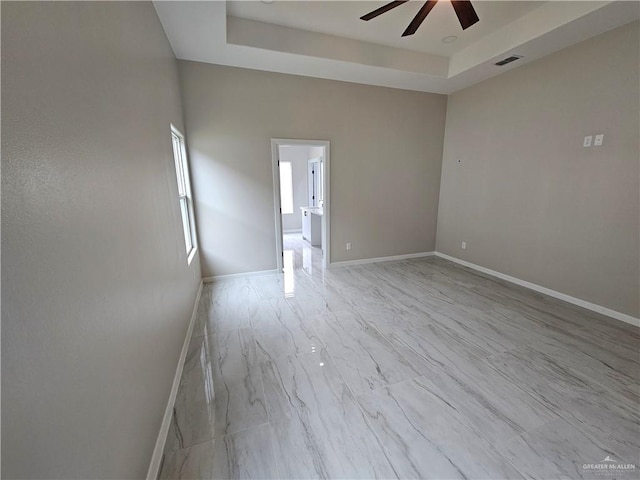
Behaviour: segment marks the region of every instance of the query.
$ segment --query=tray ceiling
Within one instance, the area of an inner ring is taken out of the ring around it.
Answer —
[[[366,23],[358,17],[388,2],[342,1],[274,1],[270,4],[259,1],[155,1],[154,5],[177,58],[181,59],[405,89],[438,93],[450,93],[519,66],[563,48],[640,18],[640,3],[633,1],[472,1],[481,21],[463,31],[448,0],[440,0],[414,36],[402,38],[401,34],[423,2],[411,1]],[[494,66],[495,62],[511,55],[523,56],[520,60],[501,67]],[[442,39],[448,36],[458,37],[453,43],[443,43]]]

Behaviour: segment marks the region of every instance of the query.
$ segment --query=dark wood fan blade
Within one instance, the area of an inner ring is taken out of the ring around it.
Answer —
[[[459,20],[463,30],[468,28],[479,21],[479,18],[477,14],[470,1],[456,0],[450,0],[453,6],[456,14]]]
[[[406,36],[413,35],[417,30],[421,24],[437,2],[437,0],[428,0],[421,8],[401,36]]]
[[[359,18],[366,21],[367,21],[372,19],[386,12],[403,4],[409,0],[401,0],[399,1],[393,1],[367,14]]]

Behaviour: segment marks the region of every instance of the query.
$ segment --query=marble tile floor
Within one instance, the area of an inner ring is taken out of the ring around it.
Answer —
[[[639,329],[433,257],[322,270],[319,251],[296,236],[287,235],[284,273],[230,280],[205,285],[166,444],[160,478],[308,478],[543,479],[640,479],[640,338]],[[608,471],[592,469],[592,464],[609,465]]]

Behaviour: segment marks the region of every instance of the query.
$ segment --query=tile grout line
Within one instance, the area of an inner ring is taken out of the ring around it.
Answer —
[[[265,422],[259,424],[244,428],[236,431],[230,432],[220,436],[216,436],[210,437],[206,439],[195,442],[185,447],[174,450],[174,451],[183,450],[187,450],[200,445],[210,442],[214,442],[219,441],[227,437],[236,435],[244,433],[249,431],[255,429],[268,425],[269,422]]]
[[[416,377],[408,378],[395,383],[381,386],[364,393],[357,395],[346,381],[340,369],[328,350],[327,353],[335,365],[345,384],[353,396],[356,403],[369,429],[375,437],[392,469],[397,473],[393,465],[386,455],[385,450],[379,438],[377,433],[371,424],[367,415],[358,399],[361,396],[367,395],[385,388],[390,388],[397,385],[410,382],[425,376],[423,374]],[[357,313],[363,321],[377,332],[398,354],[402,358],[415,370],[416,366],[399,351],[376,326],[368,321],[358,311]],[[527,478],[516,466],[496,448],[496,454],[505,461],[509,463],[523,478]],[[459,412],[459,417],[463,420],[463,424],[475,432],[478,430],[472,425],[467,417],[463,413]],[[479,436],[488,442],[493,443],[482,435]],[[495,448],[497,446],[492,444]]]
[[[264,425],[268,425],[268,435],[270,448],[272,457],[276,471],[277,478],[281,478],[279,471],[279,464],[276,453],[275,444],[273,437],[273,431],[267,406],[267,399],[264,384],[262,370],[260,367],[259,371],[261,388],[263,395],[265,412],[267,421]],[[256,328],[249,319],[249,323],[252,333],[252,340],[256,353],[256,361],[259,365],[258,352],[258,347],[256,338],[258,333]],[[251,279],[247,279],[247,283],[249,287],[260,300],[261,298],[260,294],[256,289],[250,280]]]
[[[516,472],[518,472],[523,478],[527,478],[513,463],[513,462],[501,453],[497,445],[479,432],[473,425],[469,418],[463,412],[458,412],[459,416],[463,422],[463,424],[469,428],[494,447],[497,455],[512,466]],[[364,321],[374,329],[381,337],[385,339],[398,354],[410,365],[415,369],[417,367],[397,349],[395,347],[385,335],[373,324],[368,321],[361,315],[360,315],[363,321]],[[379,387],[371,391],[376,391],[383,388],[387,388],[424,377],[424,375],[420,375],[420,376],[408,379],[388,385]],[[523,392],[537,403],[541,403],[526,392]],[[362,410],[361,406],[356,397],[358,405],[368,423],[366,416]],[[502,378],[506,379],[508,383],[512,383],[511,381],[498,372]],[[491,367],[491,365],[486,362],[484,358],[479,357],[482,362],[484,362]],[[545,409],[550,411],[550,409],[544,405],[539,404]],[[522,390],[519,386],[516,387]],[[550,412],[555,415],[555,412]],[[544,425],[550,422],[546,422]],[[521,435],[525,433],[524,431]],[[535,428],[541,427],[539,426]]]
[[[512,348],[508,349],[504,352],[516,349],[523,346],[525,346],[528,344],[522,344]],[[428,305],[423,304],[418,298],[417,300],[421,305],[423,307],[428,310],[429,309]],[[584,325],[586,326],[581,326],[577,328],[580,330],[587,330],[588,328],[588,326]],[[596,380],[593,381],[603,388],[606,387],[601,383]],[[486,363],[490,366],[492,366],[487,362],[486,361],[486,359],[482,358],[480,359]],[[403,307],[409,308],[405,305],[402,303],[398,303]],[[488,297],[486,298],[490,301],[496,301],[489,297]],[[508,295],[509,300],[514,300],[514,298],[509,296]],[[378,331],[386,340],[386,336],[382,335],[382,334],[378,329]],[[484,279],[484,277],[483,276],[475,275],[478,277]],[[377,329],[377,327],[375,327],[375,324],[371,324],[371,326]],[[506,377],[498,372],[496,373],[498,373],[504,378],[506,379]],[[545,296],[543,295],[542,294],[542,299],[545,300]],[[528,305],[526,306],[529,308],[535,308]],[[490,278],[488,279],[494,281],[496,279]],[[475,274],[478,272],[473,272],[473,271],[469,273],[473,273]],[[526,391],[525,393],[531,397]],[[578,349],[579,352],[583,353],[585,352],[582,352]],[[498,283],[501,285],[502,285],[499,281]],[[511,285],[507,285],[507,286],[511,287]],[[424,312],[428,314],[428,312],[426,311]],[[365,319],[366,322],[369,323],[369,322]],[[494,356],[494,354],[489,355],[492,356]],[[466,272],[466,270],[462,270],[465,272]],[[478,295],[481,295],[479,292]],[[486,295],[482,295],[483,297]],[[579,313],[581,312],[577,312],[575,313]],[[454,266],[457,267],[457,266],[458,265]],[[543,335],[542,335],[543,337],[545,336]],[[398,353],[402,354],[399,352],[398,352]],[[577,372],[578,374],[580,373],[578,372]],[[551,299],[554,300],[556,299]]]
[[[194,443],[183,449],[185,450],[209,442],[215,443],[229,437],[241,434],[267,426],[268,430],[269,442],[270,450],[278,478],[280,478],[271,428],[271,424],[269,420],[266,404],[266,396],[261,371],[260,373],[260,382],[264,400],[265,410],[267,421],[256,425],[252,425],[232,432],[227,432],[223,435],[219,436],[214,436],[206,440]],[[209,334],[197,335],[197,337],[214,337],[222,333],[238,330],[251,329],[253,335],[252,341],[257,352],[257,346],[255,338],[255,329],[250,323],[249,327],[238,328],[221,331],[215,331]],[[211,310],[214,310],[213,285],[212,287],[211,297],[209,300]],[[247,286],[259,297],[258,293],[250,282],[247,280]],[[229,281],[233,282],[234,278]]]
[[[342,372],[338,367],[338,365],[333,357],[327,348],[325,348],[327,355],[335,367],[342,381],[353,398],[355,403],[367,426],[369,431],[372,433],[377,443],[384,455],[389,465],[396,475],[397,478],[400,478],[393,464],[387,455],[386,451],[375,430],[371,424],[366,413],[358,400],[358,396],[354,392],[352,388],[346,380]],[[315,327],[313,322],[311,326],[317,336],[322,340],[322,338]]]
[[[542,403],[536,398],[528,392],[524,390],[521,386],[515,383],[506,377],[489,363],[486,358],[479,358],[502,378],[510,384],[515,386],[520,391],[533,400],[543,408],[555,416],[558,416],[558,413],[545,404]],[[589,435],[580,428],[576,427],[572,422],[566,420],[571,427],[576,428],[581,433],[585,435],[589,438],[592,436]],[[539,426],[524,432],[519,435],[523,435],[542,426]],[[519,345],[515,347],[507,350],[508,351],[523,347],[523,345]],[[602,387],[605,387],[601,382],[594,380],[595,383]],[[583,330],[588,329],[588,325],[584,325],[579,328]],[[493,353],[490,357],[496,356]],[[576,372],[580,376],[581,376],[580,372]],[[513,299],[510,295],[509,299]],[[624,458],[621,455],[620,458]]]
[[[523,479],[527,477],[505,456],[504,456],[493,442],[478,431],[464,413],[458,411],[458,414],[461,419],[463,424],[478,434],[480,438],[482,438],[496,449],[496,454],[501,458],[507,462],[521,475]],[[420,375],[420,376],[400,382],[395,383],[394,385],[398,385],[398,384],[411,381],[424,377],[424,375]],[[411,365],[415,368],[415,366],[405,357],[399,352],[398,353]],[[383,334],[373,325],[373,326],[381,336]],[[484,361],[482,358],[479,360]],[[359,407],[360,405],[359,401],[358,403]],[[386,337],[382,336],[384,337],[386,341]],[[391,387],[392,385],[387,386]],[[545,409],[546,407],[543,405]]]
[[[280,471],[278,458],[276,452],[274,437],[274,431],[267,406],[267,398],[265,389],[264,384],[262,370],[260,367],[260,381],[262,389],[265,409],[267,420],[266,424],[268,425],[269,442],[271,449],[271,453],[276,471],[277,477],[278,479],[282,478],[279,471]],[[257,339],[256,341],[257,331],[256,327],[252,326],[253,336],[253,341],[256,349],[256,353],[258,352]],[[258,361],[257,357],[255,361]]]
[[[492,357],[498,356],[493,354],[486,359],[480,359],[484,362],[493,370],[504,379],[517,388],[526,395],[533,399],[557,417],[568,424],[590,440],[600,448],[605,451],[610,451],[611,449],[600,446],[600,442],[596,442],[592,434],[582,429],[579,425],[575,424],[572,420],[561,415],[550,407],[543,403],[538,399],[522,388],[519,383],[515,383],[510,378],[506,377],[490,363],[487,360]],[[526,434],[531,433],[540,428],[551,423],[550,421],[521,433],[510,438],[520,437]],[[503,352],[502,354],[527,347],[525,345],[520,345]],[[581,378],[585,378],[581,374],[567,365],[566,368]],[[594,380],[594,383],[606,390],[608,390],[600,383]],[[622,459],[623,457],[617,454],[618,458]]]
[[[470,419],[464,413],[460,412],[458,413],[466,426],[475,432],[496,450],[496,454],[514,468],[516,472],[521,475],[523,479],[527,477],[511,460],[501,453],[500,446],[502,442],[495,442],[488,438],[474,426]],[[560,418],[559,415],[527,392],[523,390],[520,386],[516,384],[496,370],[487,360],[488,359],[479,356],[478,359],[496,373],[509,384],[514,386],[529,398],[533,399],[536,403],[546,411]],[[522,432],[509,438],[521,436],[531,431],[533,431],[552,422],[546,422],[527,431]],[[494,356],[492,353],[489,357]]]

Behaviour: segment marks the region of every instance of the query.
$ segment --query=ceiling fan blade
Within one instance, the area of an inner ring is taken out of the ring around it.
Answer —
[[[479,21],[479,18],[477,14],[470,1],[458,0],[451,0],[451,4],[453,5],[455,12],[459,20],[463,30],[468,28]]]
[[[437,2],[437,0],[428,0],[421,8],[406,29],[403,33],[401,37],[412,35],[415,33],[421,24]]]
[[[393,1],[359,18],[366,21],[367,21],[372,19],[382,14],[407,2],[409,0],[401,0],[399,1]]]

